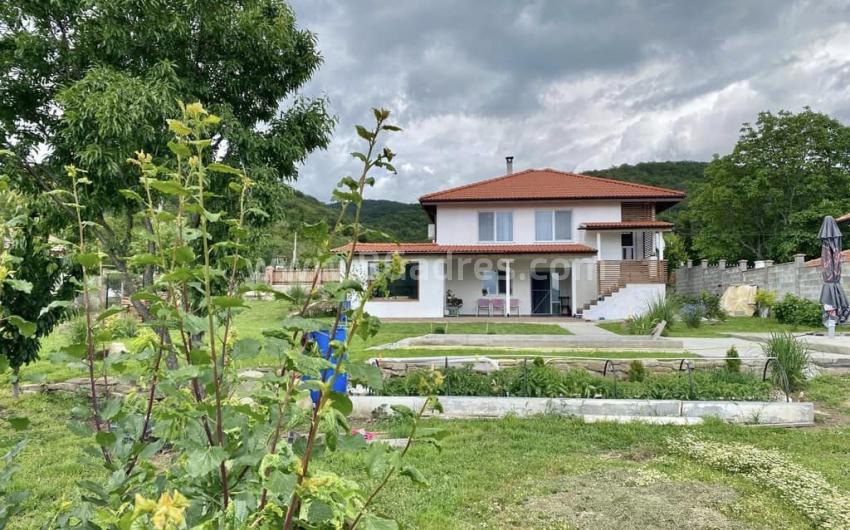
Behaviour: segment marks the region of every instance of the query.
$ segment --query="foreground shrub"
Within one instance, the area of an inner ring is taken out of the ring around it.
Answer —
[[[725,362],[727,371],[732,373],[736,373],[740,372],[741,362],[739,354],[735,346],[733,345],[727,350],[726,354],[726,358]]]
[[[636,359],[631,362],[628,377],[628,382],[643,382],[646,377],[646,369],[643,363],[639,360]]]
[[[304,286],[296,284],[290,287],[286,292],[286,294],[291,302],[297,307],[301,307],[308,298],[308,290]]]
[[[69,341],[73,343],[83,343],[86,341],[87,327],[87,323],[83,317],[77,317],[69,323]]]
[[[801,390],[805,383],[805,371],[809,361],[809,354],[807,345],[789,333],[772,333],[769,339],[762,347],[764,354],[769,357],[775,357],[781,365],[781,368],[774,363],[771,363],[774,382],[778,387],[782,385],[782,369],[787,378],[789,389],[793,391]]]
[[[110,340],[122,338],[131,338],[136,337],[139,329],[138,321],[133,316],[118,314],[105,318],[104,329]]]
[[[721,296],[713,294],[707,291],[701,291],[698,301],[703,308],[706,318],[723,321],[726,320],[727,316],[726,312],[721,308]]]
[[[652,333],[654,326],[652,317],[649,313],[645,313],[626,321],[625,326],[627,333],[631,335],[649,335]]]
[[[662,321],[666,321],[666,325],[665,330],[673,328],[677,319],[678,304],[673,297],[666,298],[659,296],[649,302],[645,311],[626,321],[624,327],[627,333],[633,335],[649,335],[653,332],[655,327]]]
[[[666,321],[666,329],[672,329],[675,325],[677,320],[678,306],[676,300],[672,297],[666,297],[660,296],[650,301],[645,314],[651,319],[653,327],[663,321]]]
[[[827,482],[822,476],[795,463],[775,451],[759,449],[750,445],[704,441],[689,435],[667,439],[668,445],[673,451],[716,469],[739,475],[774,490],[784,500],[793,506],[818,528],[850,528],[850,497]]]
[[[685,325],[689,328],[697,328],[701,325],[705,312],[702,304],[696,303],[691,303],[683,306],[680,314]]]
[[[822,306],[816,302],[807,299],[801,298],[789,293],[781,300],[773,305],[773,314],[780,323],[795,325],[816,327],[822,325]]]

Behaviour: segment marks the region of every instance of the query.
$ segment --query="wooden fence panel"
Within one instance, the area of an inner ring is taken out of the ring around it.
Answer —
[[[311,284],[316,273],[315,269],[287,269],[275,267],[267,267],[265,274],[265,282],[271,285],[307,285]],[[318,284],[330,282],[335,282],[340,280],[340,272],[338,268],[320,269]]]

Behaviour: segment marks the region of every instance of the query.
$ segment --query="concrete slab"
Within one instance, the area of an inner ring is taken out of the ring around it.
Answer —
[[[439,399],[444,411],[433,416],[448,419],[471,418],[499,418],[509,415],[525,417],[541,414],[553,414],[586,418],[590,421],[600,421],[607,416],[621,422],[629,418],[635,421],[662,422],[685,425],[695,423],[707,417],[715,417],[731,423],[759,424],[796,426],[814,424],[814,406],[810,403],[714,401],[577,399],[567,398],[472,397],[454,396],[444,396]],[[405,396],[352,396],[353,418],[368,418],[391,414],[391,405],[404,405],[416,411],[423,406],[424,398]],[[674,421],[668,418],[680,418]]]
[[[688,417],[716,417],[730,423],[734,423],[790,425],[808,425],[814,423],[814,407],[812,403],[760,402],[728,401],[682,401],[682,415]]]

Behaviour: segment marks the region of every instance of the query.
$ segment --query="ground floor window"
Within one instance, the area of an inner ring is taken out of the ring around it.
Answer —
[[[635,252],[634,233],[621,233],[622,259],[627,260],[631,260],[635,259]]]
[[[501,270],[497,271],[482,271],[482,282],[481,280],[482,294],[485,295],[506,294],[506,271]],[[511,284],[511,293],[513,293],[513,284]]]
[[[375,292],[372,298],[378,300],[418,300],[419,296],[419,266],[418,262],[406,262],[403,271],[399,277],[390,279],[385,287]],[[369,276],[370,280],[376,278],[386,264],[386,262],[380,261],[369,262]]]

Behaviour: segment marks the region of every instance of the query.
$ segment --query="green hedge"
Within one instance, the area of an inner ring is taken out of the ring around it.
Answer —
[[[442,371],[445,377],[440,391],[440,395],[593,398],[672,399],[727,400],[747,400],[754,401],[770,399],[772,385],[750,375],[719,369],[692,372],[694,391],[692,395],[687,373],[664,375],[647,374],[643,381],[627,382],[599,377],[578,369],[563,371],[551,367],[529,364],[526,369],[522,367],[505,369],[486,374],[476,372],[469,368],[450,368]],[[422,379],[429,376],[427,370],[418,370],[401,377],[391,378],[385,381],[382,395],[419,395]]]

